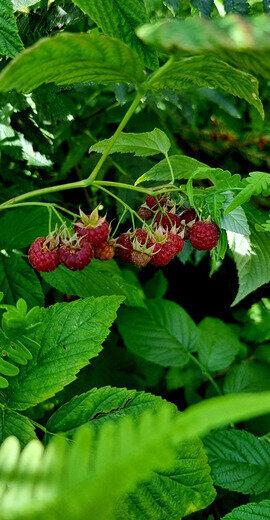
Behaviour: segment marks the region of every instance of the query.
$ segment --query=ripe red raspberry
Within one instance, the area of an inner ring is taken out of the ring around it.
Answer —
[[[97,259],[101,261],[107,261],[112,260],[115,255],[115,248],[113,244],[109,242],[106,242],[94,248],[94,257]]]
[[[217,245],[219,238],[219,230],[218,226],[214,223],[207,221],[203,222],[198,220],[192,227],[190,233],[190,242],[193,247],[198,250],[212,250]]]
[[[91,244],[86,239],[78,240],[77,237],[72,237],[71,241],[62,244],[59,250],[60,260],[63,265],[69,269],[73,271],[79,271],[84,269],[91,261],[94,255],[94,252]]]
[[[94,246],[98,246],[108,240],[110,229],[109,225],[105,217],[99,217],[98,211],[96,208],[89,216],[80,211],[81,219],[75,223],[74,227],[75,231],[79,236],[83,236],[87,237],[88,241]]]
[[[157,267],[167,265],[175,256],[181,252],[184,246],[184,241],[180,236],[176,234],[168,233],[166,241],[162,243],[156,243],[154,247],[153,255],[151,261],[151,263]]]
[[[132,236],[131,233],[124,233],[117,238],[116,243],[117,250],[117,254],[122,261],[125,262],[131,262],[131,254],[133,250],[132,240]]]
[[[151,258],[151,256],[146,253],[142,251],[139,251],[133,250],[131,254],[131,259],[132,263],[139,267],[144,267],[150,262]]]
[[[177,226],[175,227],[178,228],[181,226],[181,217],[180,217],[174,213],[170,212],[164,213],[159,212],[156,216],[155,221],[156,224],[161,226],[165,229],[171,230],[173,226]]]
[[[151,247],[153,244],[153,243],[149,235],[145,229],[138,228],[135,232],[135,237],[141,246],[147,245],[146,246],[147,248]]]
[[[32,266],[36,269],[41,272],[50,272],[54,270],[58,267],[60,263],[58,243],[54,238],[50,237],[46,239],[45,237],[38,237],[30,247],[29,252],[29,260]]]
[[[146,200],[145,201],[148,207],[154,211],[155,211],[159,208],[159,204],[162,208],[163,207],[165,206],[167,202],[167,198],[165,195],[161,194],[155,196],[149,195],[146,196]]]

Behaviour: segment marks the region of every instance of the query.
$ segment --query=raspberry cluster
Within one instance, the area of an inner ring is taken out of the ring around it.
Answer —
[[[116,253],[123,262],[130,262],[139,267],[144,267],[151,262],[155,267],[165,266],[178,254],[182,251],[185,241],[189,239],[192,246],[198,250],[211,250],[217,245],[219,237],[219,228],[208,219],[204,221],[199,220],[194,209],[181,208],[177,211],[169,197],[160,195],[154,196],[148,195],[144,203],[139,210],[138,214],[141,219],[145,221],[152,219],[151,225],[146,224],[142,227],[122,234],[116,239],[109,239],[110,227],[105,217],[100,217],[96,208],[89,216],[80,211],[80,218],[74,225],[74,229],[71,234],[65,226],[45,237],[38,237],[30,247],[29,252],[29,261],[36,270],[43,272],[50,272],[54,270],[61,264],[73,271],[78,271],[83,269],[95,258],[101,261],[111,260]]]
[[[89,216],[80,211],[81,219],[76,222],[74,226],[74,234],[69,237],[66,227],[58,232],[56,231],[47,237],[38,237],[30,247],[29,252],[29,260],[33,267],[39,271],[44,272],[50,272],[54,270],[61,264],[73,271],[79,271],[83,269],[88,265],[94,257],[102,261],[110,260],[114,257],[115,251],[115,247],[109,240],[110,227],[105,217],[100,217],[97,210],[94,210]]]
[[[219,238],[219,230],[217,225],[209,220],[203,221],[198,220],[195,209],[180,208],[178,212],[169,197],[160,195],[154,196],[148,195],[144,203],[139,210],[138,214],[140,218],[146,221],[152,219],[152,225],[144,228],[122,234],[116,241],[116,247],[119,258],[124,262],[131,262],[140,267],[144,267],[150,262],[157,267],[167,265],[175,256],[181,252],[184,246],[184,241],[189,239],[192,246],[198,250],[211,250],[217,245]]]

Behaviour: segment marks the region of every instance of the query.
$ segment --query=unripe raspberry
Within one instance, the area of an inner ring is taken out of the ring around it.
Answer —
[[[113,244],[108,242],[106,242],[94,248],[94,257],[97,259],[101,261],[108,261],[113,259],[115,255],[115,248]]]
[[[30,247],[29,250],[29,260],[32,266],[36,269],[41,272],[50,272],[54,270],[58,267],[60,263],[59,250],[58,245],[54,238],[38,237]]]
[[[219,239],[219,230],[218,226],[214,223],[207,221],[203,222],[199,221],[192,226],[190,234],[190,243],[195,249],[204,251],[211,250],[216,247]]]
[[[153,214],[152,210],[144,206],[141,206],[138,212],[139,217],[144,220],[147,221],[151,219],[153,215]]]
[[[144,267],[150,262],[151,258],[151,256],[146,253],[139,251],[133,250],[131,254],[131,259],[132,263],[139,267]]]

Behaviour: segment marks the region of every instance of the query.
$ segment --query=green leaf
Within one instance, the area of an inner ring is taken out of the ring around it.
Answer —
[[[245,0],[223,0],[223,3],[226,13],[236,13],[241,15],[245,15],[249,14],[250,8],[249,3]]]
[[[135,51],[140,57],[146,66],[154,70],[158,65],[158,60],[156,52],[150,49],[141,42],[135,33],[135,29],[140,25],[149,21],[149,17],[146,11],[144,0],[73,0],[75,4],[79,6],[82,10],[88,14],[102,30],[107,35],[121,39]]]
[[[120,269],[114,261],[104,262],[103,263],[97,260],[93,260],[90,265],[81,271],[73,272],[61,265],[58,269],[50,273],[41,273],[46,282],[63,293],[81,297],[111,295],[122,295],[126,297],[125,304],[136,307],[145,307],[145,297],[142,289],[126,281],[123,276]]]
[[[15,18],[13,14],[13,8],[11,0],[1,0],[0,11],[0,55],[5,55],[13,58],[23,49],[23,45],[21,40],[19,36]]]
[[[22,368],[18,377],[13,378],[7,390],[7,402],[9,407],[22,410],[30,407],[51,397],[65,386],[76,379],[76,375],[81,368],[88,364],[90,359],[96,356],[100,352],[102,344],[109,332],[109,328],[115,319],[117,310],[123,299],[116,296],[97,298],[92,298],[54,305],[44,310],[44,319],[33,337],[35,348],[32,359],[26,367]]]
[[[214,7],[214,1],[212,0],[192,0],[192,4],[195,8],[199,10],[199,11],[205,18],[209,18]]]
[[[250,235],[250,231],[246,215],[242,207],[238,207],[227,215],[226,216],[223,212],[220,217],[220,225],[222,229],[246,236]]]
[[[43,83],[53,82],[59,85],[66,85],[76,83],[84,83],[95,82],[107,85],[122,82],[138,84],[143,80],[143,67],[138,56],[122,42],[113,38],[99,35],[62,33],[50,38],[42,40],[22,53],[4,69],[0,76],[0,91],[8,91],[14,89],[20,92],[29,93]]]
[[[204,87],[208,87],[222,90],[234,96],[244,99],[258,110],[263,118],[264,113],[264,109],[259,97],[258,82],[255,77],[245,72],[240,71],[217,58],[210,56],[205,56],[201,55],[178,60],[172,63],[171,67],[166,69],[165,75],[160,75],[151,85],[151,89],[156,90],[193,90],[194,86]]]
[[[123,309],[119,316],[117,323],[119,330],[128,349],[135,354],[149,361],[162,366],[182,366],[188,361],[187,351],[191,352],[197,349],[199,341],[199,336],[196,325],[183,308],[171,301],[156,299],[147,301],[147,310],[143,309]]]
[[[19,298],[23,298],[30,307],[38,306],[42,306],[44,302],[44,298],[40,283],[34,271],[19,255],[11,253],[9,257],[0,253],[0,287],[4,294],[4,302],[11,304],[15,304]]]
[[[216,485],[229,490],[246,494],[258,494],[270,490],[269,468],[270,456],[270,445],[265,441],[259,439],[246,431],[233,430],[231,431],[222,431],[213,433],[204,439],[204,443],[211,468],[211,473]]]
[[[270,341],[270,299],[264,298],[259,302],[254,304],[248,311],[245,317],[244,325],[241,331],[241,336],[248,341],[256,343],[262,343],[266,341]]]
[[[0,239],[0,249],[4,249],[8,251],[14,249],[19,249],[27,247],[34,241],[37,236],[47,236],[49,231],[49,215],[47,207],[35,207],[28,206],[24,208],[9,208],[0,220],[0,226],[1,230]],[[55,217],[52,215],[52,224],[55,225],[56,221]]]
[[[19,9],[24,9],[32,6],[38,3],[39,0],[12,0],[13,8],[14,11],[21,10]]]
[[[221,519],[224,520],[270,520],[270,500],[265,500],[258,503],[252,503],[241,506],[235,509],[230,513]]]
[[[147,298],[163,298],[165,295],[168,289],[168,282],[162,270],[158,270],[150,280],[148,280],[144,286],[144,290],[146,294]]]
[[[175,179],[178,180],[184,179],[188,179],[196,173],[196,179],[203,179],[208,177],[206,172],[212,170],[216,170],[209,167],[208,168],[205,164],[187,156],[181,155],[174,155],[170,157],[171,166],[174,172]],[[171,176],[170,172],[168,168],[168,163],[166,159],[163,159],[147,172],[138,178],[135,184],[136,185],[142,182],[151,181],[171,181]]]
[[[138,134],[134,133],[121,133],[117,139],[116,143],[112,147],[110,153],[133,153],[137,156],[152,156],[160,153],[167,154],[170,148],[171,144],[165,133],[157,128],[152,131]],[[100,153],[104,153],[112,138],[106,139],[95,144],[90,148],[90,152],[94,151]]]
[[[239,289],[236,297],[233,303],[234,306],[238,303],[250,293],[262,285],[270,281],[270,233],[261,233],[252,229],[250,238],[245,236],[230,232],[227,233],[228,237],[229,247],[231,248],[238,272],[239,284]]]
[[[220,215],[221,215],[221,211],[224,205],[224,201],[226,200],[226,195],[223,193],[216,192],[212,192],[205,197],[205,202],[207,207],[207,211],[208,215],[210,215],[214,221],[219,221]]]
[[[143,520],[152,514],[153,509],[158,509],[160,520],[167,518],[180,517],[205,507],[211,503],[215,495],[209,476],[209,471],[200,441],[186,442],[178,451],[177,461],[164,473],[155,473],[149,481],[138,486],[134,492],[119,504],[115,514],[117,519],[135,518],[139,520]],[[93,389],[83,395],[77,396],[54,413],[47,424],[48,430],[56,433],[63,432],[73,436],[76,430],[80,425],[87,424],[91,427],[99,430],[105,423],[112,422],[117,423],[124,417],[131,417],[139,421],[142,413],[148,410],[155,414],[163,407],[167,407],[176,413],[176,408],[172,404],[165,401],[160,398],[147,393],[111,387]]]
[[[248,392],[261,392],[265,390],[270,390],[270,369],[268,366],[257,363],[249,363],[245,364],[237,365],[233,366],[227,374],[225,378],[224,387],[224,392],[228,394]]]
[[[36,439],[35,428],[27,417],[25,417],[12,410],[6,409],[0,409],[0,444],[8,437],[12,435],[16,437],[20,442],[22,446],[24,446],[29,443],[32,439]]]
[[[227,324],[216,318],[206,317],[199,323],[199,329],[201,336],[201,340],[198,351],[199,357],[200,360],[207,369],[211,372],[226,369],[234,360],[241,347],[237,337]]]
[[[270,75],[270,37],[268,16],[264,15],[253,16],[249,20],[232,15],[208,20],[197,17],[190,17],[182,20],[178,18],[161,20],[156,23],[142,26],[137,29],[137,34],[144,42],[164,51],[178,53],[182,55],[187,53],[196,55],[201,54],[205,56],[214,56],[235,67],[262,75],[268,79]]]
[[[239,206],[242,205],[250,199],[253,195],[262,193],[262,194],[266,195],[270,194],[270,177],[268,173],[260,172],[251,172],[247,178],[243,180],[248,184],[241,191],[233,200],[228,206],[225,211],[226,215]]]

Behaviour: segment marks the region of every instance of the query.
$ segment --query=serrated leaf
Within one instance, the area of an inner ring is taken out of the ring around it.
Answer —
[[[61,265],[57,270],[50,273],[43,273],[42,275],[46,282],[53,287],[64,293],[82,297],[94,296],[96,297],[106,295],[122,295],[126,297],[125,304],[136,307],[144,307],[144,303],[145,297],[143,291],[136,286],[126,281],[123,277],[120,269],[114,261],[106,262],[101,262],[97,260],[93,260],[90,265],[81,271],[73,272]]]
[[[84,83],[95,82],[107,85],[122,82],[138,84],[143,80],[143,66],[138,56],[122,42],[116,39],[100,35],[61,33],[52,38],[43,39],[22,53],[3,70],[0,76],[0,91],[8,91],[14,89],[20,92],[29,93],[43,83],[53,82],[59,85],[67,85],[75,83]]]
[[[253,304],[251,308],[248,311],[246,315],[243,328],[241,332],[242,337],[251,342],[258,343],[262,343],[266,341],[270,341],[270,300],[264,297],[260,302]]]
[[[226,369],[233,362],[241,347],[237,337],[227,324],[216,318],[206,317],[200,322],[199,327],[201,338],[198,350],[199,358],[205,367],[211,372]]]
[[[270,500],[265,500],[258,503],[252,503],[241,506],[235,509],[230,513],[221,519],[224,520],[270,520]]]
[[[268,195],[270,192],[270,177],[268,173],[262,172],[250,172],[249,177],[244,180],[247,184],[228,206],[225,211],[226,215],[239,206],[242,205],[250,199],[253,195],[263,193],[261,194]]]
[[[211,473],[216,485],[229,490],[246,494],[258,494],[270,490],[269,468],[270,458],[270,445],[265,441],[259,439],[246,431],[233,430],[227,431],[214,432],[204,439],[204,443],[211,468]]]
[[[176,462],[164,474],[155,472],[150,480],[138,486],[134,492],[119,503],[115,514],[116,518],[123,519],[135,517],[139,520],[144,519],[152,514],[153,508],[158,508],[160,520],[170,517],[182,516],[205,507],[213,500],[215,493],[212,487],[205,456],[200,441],[185,442],[179,450]],[[143,412],[148,411],[156,413],[163,407],[168,407],[176,414],[176,410],[173,405],[151,394],[120,388],[105,387],[97,389],[93,389],[81,396],[77,396],[54,413],[47,424],[48,431],[56,432],[64,432],[73,437],[78,426],[88,424],[91,429],[99,430],[105,423],[112,422],[117,423],[124,417],[131,417],[138,420]]]
[[[222,229],[246,236],[250,235],[250,231],[246,215],[242,207],[238,207],[227,215],[221,214],[220,219],[220,225]]]
[[[26,367],[21,368],[20,375],[13,379],[6,391],[6,399],[9,407],[20,410],[26,409],[51,397],[65,386],[76,379],[76,375],[81,368],[88,364],[90,359],[96,356],[102,348],[102,344],[109,332],[109,328],[116,317],[116,311],[124,299],[120,296],[109,296],[111,297],[92,298],[54,305],[44,310],[43,322],[32,337],[36,346],[33,356]]]
[[[13,8],[11,0],[1,0],[0,9],[0,55],[5,55],[9,57],[13,58],[23,49],[23,45],[21,40],[19,36],[15,18],[13,12]]]
[[[145,42],[163,51],[193,54],[197,55],[214,56],[235,67],[262,75],[268,79],[270,75],[270,41],[269,20],[266,15],[260,15],[254,16],[248,20],[242,19],[236,15],[230,15],[225,17],[208,20],[197,17],[190,17],[183,20],[177,19],[166,19],[153,24],[148,24],[137,29],[138,36]]]
[[[33,269],[18,255],[12,253],[8,256],[0,253],[0,287],[4,294],[4,302],[11,304],[16,304],[19,298],[23,298],[30,307],[38,306],[42,306],[44,302],[44,298],[40,283]]]
[[[258,81],[254,76],[236,69],[220,59],[210,56],[205,56],[201,55],[182,59],[173,62],[170,68],[167,68],[163,76],[161,75],[151,85],[151,89],[156,90],[178,90],[193,89],[196,85],[200,87],[208,87],[222,90],[230,94],[246,100],[250,104],[256,107],[263,118],[264,112],[262,103],[259,98]]]
[[[79,6],[82,10],[88,14],[102,30],[107,35],[121,39],[135,51],[140,57],[146,66],[154,70],[158,65],[158,60],[156,52],[144,45],[136,35],[135,30],[138,26],[149,21],[145,6],[144,0],[73,0],[75,4]]]
[[[214,192],[205,197],[205,201],[209,215],[214,219],[212,220],[218,221],[221,214],[221,211],[223,207],[224,203],[226,199],[226,195],[222,193]]]
[[[117,323],[119,330],[128,349],[135,354],[149,361],[162,366],[182,366],[188,361],[187,351],[191,352],[197,349],[199,341],[199,336],[196,325],[183,308],[171,301],[156,299],[152,299],[147,302],[147,310],[143,309],[123,309],[119,316]]]
[[[233,303],[234,306],[238,303],[250,293],[262,285],[270,281],[270,238],[269,233],[261,233],[252,229],[250,237],[237,234],[230,231],[227,231],[229,246],[232,251],[234,259],[236,263],[238,273],[239,285],[239,289],[236,297]]]
[[[270,367],[257,363],[251,362],[247,364],[234,365],[226,375],[224,383],[224,393],[228,394],[256,392],[261,392],[266,390],[270,390]]]
[[[6,409],[0,409],[0,443],[2,443],[7,437],[11,436],[15,436],[19,440],[21,445],[24,446],[30,442],[31,440],[36,439],[35,428],[28,418],[21,415],[12,410]]]
[[[199,11],[205,18],[209,18],[214,7],[214,1],[212,0],[192,0],[192,4],[195,8],[199,10]]]
[[[171,145],[170,141],[164,132],[156,128],[152,131],[138,134],[134,133],[121,133],[112,147],[109,154],[118,153],[133,153],[137,156],[152,156],[160,153],[167,154]],[[103,153],[113,138],[109,139],[106,139],[95,144],[90,148],[90,152],[94,152]]]
[[[223,3],[226,13],[236,13],[242,15],[246,15],[249,13],[250,9],[249,3],[245,0],[223,0]]]
[[[44,155],[34,150],[32,144],[20,133],[16,132],[9,126],[0,123],[0,148],[8,155],[18,160],[25,160],[29,166],[33,166],[41,168],[51,166],[52,162]]]

